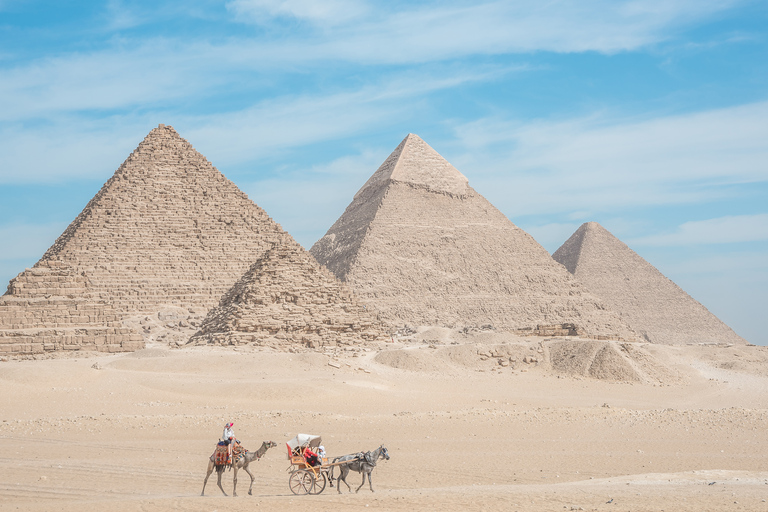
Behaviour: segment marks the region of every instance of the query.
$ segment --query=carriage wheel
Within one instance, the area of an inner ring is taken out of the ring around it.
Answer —
[[[295,470],[290,474],[289,481],[289,487],[293,494],[300,495],[310,493],[314,486],[314,480],[312,474],[304,470]]]
[[[323,492],[326,486],[327,482],[327,475],[323,472],[318,471],[315,478],[313,478],[314,484],[311,490],[310,489],[310,494],[317,495]]]

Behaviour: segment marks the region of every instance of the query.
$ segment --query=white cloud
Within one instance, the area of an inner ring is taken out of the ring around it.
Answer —
[[[469,175],[472,185],[509,215],[582,211],[587,205],[592,212],[609,211],[629,206],[694,203],[721,197],[727,193],[721,185],[768,181],[768,101],[711,111],[641,120],[615,118],[602,114],[571,120],[522,123],[500,119],[484,119],[456,127],[456,136],[463,153],[457,151],[453,163]],[[509,190],[526,190],[527,194],[508,194]]]
[[[735,2],[708,0],[648,1],[640,3],[599,0],[580,2],[488,2],[480,4],[455,2],[403,8],[402,4],[376,9],[365,3],[348,0],[313,1],[309,0],[238,0],[229,4],[232,11],[242,16],[254,10],[334,23],[346,20],[346,24],[327,30],[302,30],[287,34],[282,31],[263,30],[249,37],[235,37],[217,41],[158,38],[135,40],[124,37],[110,41],[102,51],[65,54],[3,69],[0,75],[0,120],[32,119],[60,111],[107,110],[134,107],[143,108],[185,99],[199,101],[225,86],[239,87],[257,77],[271,79],[270,73],[286,74],[335,63],[359,63],[368,66],[379,63],[410,64],[461,59],[469,56],[524,53],[543,50],[559,52],[599,51],[609,53],[635,49],[667,39],[680,27],[725,10]],[[147,20],[126,7],[120,0],[110,0],[105,11],[105,30],[111,30],[143,24]],[[171,16],[168,11],[157,16]]]
[[[369,10],[365,2],[352,0],[234,0],[226,4],[227,9],[235,13],[237,19],[260,24],[266,24],[274,17],[287,17],[330,24],[339,24],[361,16]]]
[[[0,171],[0,183],[19,183],[89,177],[107,177],[137,145],[142,136],[159,123],[172,125],[203,154],[222,169],[280,155],[286,150],[325,141],[331,141],[393,124],[413,116],[418,107],[418,99],[431,92],[482,79],[497,71],[492,70],[485,73],[457,72],[449,78],[435,77],[428,74],[407,72],[375,85],[365,85],[357,89],[319,95],[286,96],[263,100],[241,110],[203,115],[178,114],[158,110],[147,113],[108,117],[94,120],[68,114],[50,115],[47,125],[26,129],[23,124],[9,123],[0,127],[0,152],[4,158]]]
[[[106,5],[106,10],[105,17],[107,21],[106,30],[118,30],[136,27],[143,22],[142,18],[134,11],[125,6],[121,0],[109,0]]]
[[[636,238],[628,242],[629,245],[646,246],[669,246],[692,245],[721,244],[761,241],[768,241],[768,214],[728,216],[700,221],[692,221],[681,224],[675,232]]]
[[[680,28],[727,9],[739,2],[721,0],[658,0],[632,1],[594,0],[577,2],[557,0],[544,3],[532,0],[513,2],[448,2],[423,4],[405,8],[399,3],[380,3],[376,9],[348,0],[336,0],[329,3],[304,0],[237,0],[227,5],[242,20],[249,19],[263,25],[266,16],[289,16],[334,25],[332,31],[298,35],[300,40],[289,46],[290,54],[310,56],[314,59],[335,59],[369,63],[382,62],[399,63],[451,59],[477,54],[499,54],[539,51],[572,52],[595,51],[610,53],[635,49],[668,39]],[[346,19],[349,23],[335,26]]]
[[[43,59],[26,65],[4,70],[0,75],[0,121],[46,117],[62,112],[117,109],[131,107],[147,108],[181,98],[199,97],[229,79],[223,69],[228,60],[207,54],[207,47],[198,43],[182,49],[172,42],[155,40],[135,48],[128,49],[116,48],[89,54],[70,54],[60,57]]]

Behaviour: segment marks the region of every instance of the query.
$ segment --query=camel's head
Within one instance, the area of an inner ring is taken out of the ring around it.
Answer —
[[[272,448],[278,446],[276,445],[278,444],[273,441],[268,441],[265,443],[267,448]]]

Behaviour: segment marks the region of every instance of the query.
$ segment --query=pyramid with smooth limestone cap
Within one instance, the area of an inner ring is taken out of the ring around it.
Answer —
[[[0,351],[8,353],[38,353],[47,351],[92,348],[99,350],[134,350],[144,344],[135,331],[115,331],[124,319],[131,316],[156,315],[165,308],[182,308],[201,318],[265,251],[290,236],[171,127],[160,125],[149,133],[35,266],[11,281],[6,294],[0,300]]]
[[[596,222],[588,222],[579,227],[569,239],[553,254],[553,258],[567,268],[588,290],[601,299],[647,341],[663,344],[712,343],[727,343],[742,344],[747,343],[713,314],[631,249]]]
[[[349,285],[362,303],[375,306],[381,319],[393,327],[407,325],[412,327],[434,325],[454,328],[490,325],[499,329],[540,334],[576,334],[609,338],[635,339],[635,334],[600,301],[591,295],[529,235],[516,226],[484,198],[470,187],[466,178],[418,136],[409,134],[356,194],[344,213],[310,251],[316,259]]]

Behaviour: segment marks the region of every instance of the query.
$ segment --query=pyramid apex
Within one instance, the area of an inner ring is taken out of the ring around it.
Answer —
[[[356,197],[366,190],[395,182],[405,183],[434,192],[443,193],[459,196],[466,196],[470,190],[467,178],[445,159],[419,136],[410,132],[376,171],[356,195]]]

